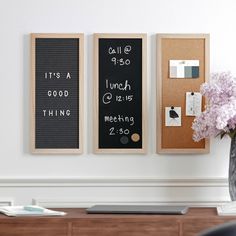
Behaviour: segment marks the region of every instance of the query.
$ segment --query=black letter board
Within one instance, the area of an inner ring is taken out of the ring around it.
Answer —
[[[32,34],[32,118],[32,153],[82,153],[82,142],[81,131],[82,127],[81,123],[82,113],[83,73],[83,34]]]
[[[95,153],[145,153],[146,145],[146,57],[146,35],[142,34],[95,34],[95,113],[94,111],[95,149]]]

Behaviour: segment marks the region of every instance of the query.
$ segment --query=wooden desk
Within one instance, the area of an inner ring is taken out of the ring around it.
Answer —
[[[125,215],[86,214],[85,210],[76,208],[72,209],[55,209],[64,211],[68,213],[66,216],[60,217],[8,217],[0,214],[0,236],[194,236],[201,231],[208,228],[216,225],[234,220],[236,220],[236,217],[221,217],[217,215],[215,208],[191,208],[186,215]]]

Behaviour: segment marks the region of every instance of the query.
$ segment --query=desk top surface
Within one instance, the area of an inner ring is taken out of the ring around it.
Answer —
[[[109,220],[115,219],[130,220],[128,221],[137,220],[145,220],[149,221],[153,220],[170,218],[174,220],[178,219],[199,218],[203,219],[206,218],[206,219],[211,218],[216,219],[229,217],[228,218],[236,219],[236,216],[218,216],[217,213],[215,206],[211,208],[190,208],[187,214],[185,215],[160,215],[126,214],[87,214],[85,209],[79,208],[53,208],[53,210],[57,210],[66,212],[68,214],[64,216],[47,216],[39,217],[33,216],[29,217],[9,217],[2,214],[0,214],[0,221],[2,222],[7,220],[18,221],[24,220],[30,221],[34,221],[39,219],[40,218],[41,220],[45,219],[45,221],[51,220],[54,221],[58,221],[62,220],[64,221],[68,220],[85,219],[87,220],[92,219],[90,220],[103,219]]]

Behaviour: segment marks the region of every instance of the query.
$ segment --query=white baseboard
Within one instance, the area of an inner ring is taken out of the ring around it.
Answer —
[[[100,177],[68,177],[48,177],[44,178],[40,177],[39,178],[33,177],[11,177],[13,178],[5,177],[0,177],[0,187],[63,187],[227,187],[228,185],[227,178],[167,178],[145,177],[141,178],[137,177]]]
[[[140,205],[151,204],[155,205],[159,204],[164,205],[178,205],[201,206],[215,206],[229,201],[228,186],[227,178],[166,178],[146,177],[142,178],[138,177],[89,177],[85,178],[81,177],[71,177],[67,178],[57,177],[37,177],[14,177],[8,178],[4,177],[0,177],[0,188],[4,194],[2,197],[12,196],[15,200],[17,204],[31,204],[33,198],[33,203],[47,207],[89,207],[96,204],[135,204]]]

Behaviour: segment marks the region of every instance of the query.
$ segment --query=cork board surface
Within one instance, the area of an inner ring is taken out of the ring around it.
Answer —
[[[205,82],[205,52],[205,46],[206,46],[204,38],[161,38],[161,64],[162,86],[161,91],[162,95],[161,104],[161,113],[162,118],[161,133],[161,148],[166,149],[205,149],[205,140],[198,142],[194,142],[192,138],[193,132],[191,128],[194,117],[185,115],[185,100],[186,92],[199,92],[200,85]],[[169,60],[199,60],[199,78],[191,79],[169,79]],[[170,107],[172,106],[177,107],[181,107],[182,112],[182,126],[165,126],[165,107]],[[202,105],[202,109],[203,109],[205,101],[203,99]]]

